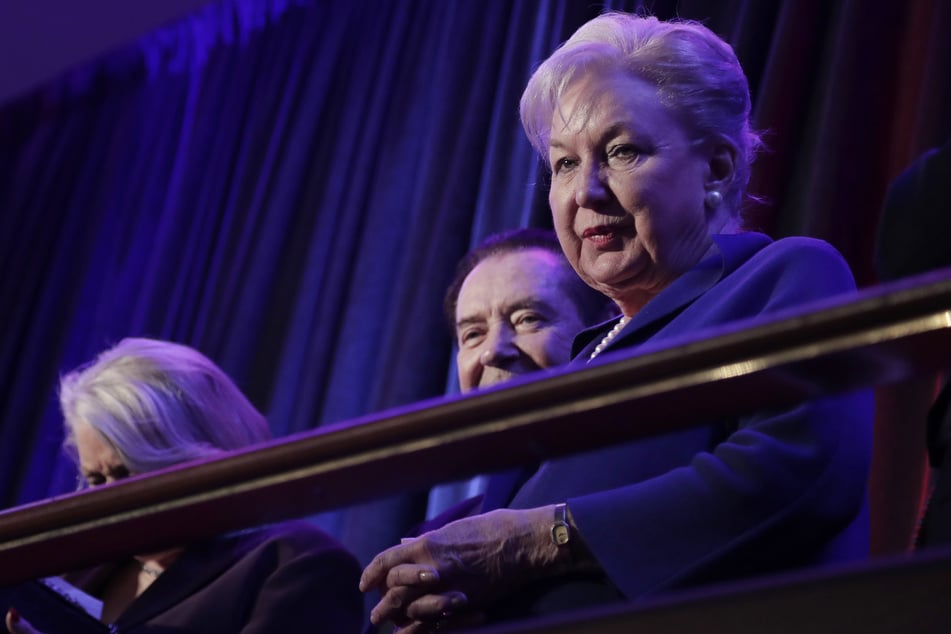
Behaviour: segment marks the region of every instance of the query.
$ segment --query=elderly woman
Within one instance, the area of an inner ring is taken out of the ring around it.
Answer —
[[[71,583],[102,601],[101,621],[124,633],[166,631],[209,634],[315,632],[332,634],[360,632],[363,617],[362,598],[356,587],[360,567],[354,557],[320,529],[303,522],[289,522],[236,533],[180,547],[130,557],[89,570],[65,575]],[[214,456],[269,439],[268,423],[223,371],[200,353],[183,345],[147,339],[126,339],[103,353],[90,365],[66,375],[61,381],[60,400],[66,427],[65,447],[77,462],[82,482],[92,488],[194,459]],[[6,616],[7,627],[14,633],[34,632],[27,614],[19,614],[14,607]]]
[[[444,629],[482,612],[491,618],[521,616],[636,597],[688,585],[862,557],[867,553],[866,481],[870,457],[872,412],[869,393],[813,401],[791,409],[765,411],[651,439],[546,462],[520,490],[508,508],[460,520],[380,553],[364,570],[360,588],[384,593],[370,615],[374,623],[390,619],[410,633]],[[737,320],[774,313],[800,303],[854,290],[854,281],[842,257],[826,243],[801,237],[775,241],[757,233],[739,233],[741,207],[758,138],[751,129],[749,88],[732,48],[701,24],[608,13],[585,24],[535,72],[522,96],[521,116],[528,137],[551,168],[550,203],[559,240],[568,259],[582,279],[614,300],[624,315],[610,324],[581,334],[579,364],[613,349],[640,347]],[[617,424],[636,424],[636,412]]]

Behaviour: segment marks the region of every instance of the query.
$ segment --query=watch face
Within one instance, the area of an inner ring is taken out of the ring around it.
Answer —
[[[552,537],[555,543],[560,546],[568,543],[569,539],[569,529],[567,525],[563,524],[557,524],[552,527]]]

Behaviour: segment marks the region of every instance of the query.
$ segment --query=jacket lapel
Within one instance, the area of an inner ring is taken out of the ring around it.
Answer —
[[[135,599],[116,622],[122,629],[147,621],[177,605],[218,577],[230,567],[243,554],[233,547],[237,535],[233,534],[227,536],[187,547],[179,558],[144,591],[140,596]]]
[[[761,233],[748,232],[739,234],[720,234],[712,236],[715,245],[712,253],[691,269],[683,274],[643,307],[624,327],[602,353],[614,349],[628,347],[644,342],[693,302],[752,256],[771,242],[770,238]],[[577,361],[587,362],[589,356],[601,339],[618,320],[617,319],[584,331],[576,337],[573,348],[573,358]]]

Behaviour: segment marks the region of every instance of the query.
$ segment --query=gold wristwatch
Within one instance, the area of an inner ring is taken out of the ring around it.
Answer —
[[[567,503],[560,503],[555,506],[554,515],[554,520],[550,530],[552,542],[557,546],[564,546],[568,544],[570,540],[570,528],[567,518]]]

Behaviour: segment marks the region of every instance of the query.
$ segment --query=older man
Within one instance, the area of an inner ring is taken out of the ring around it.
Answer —
[[[475,247],[460,261],[444,302],[446,317],[458,343],[457,366],[460,389],[465,392],[503,382],[513,377],[569,362],[573,337],[583,329],[607,320],[617,314],[617,308],[609,299],[587,286],[570,267],[553,232],[536,228],[524,228],[492,235]],[[477,509],[488,510],[507,503],[519,482],[533,470],[525,467],[478,477],[465,482],[439,486],[430,493],[429,517],[449,511],[417,529],[425,530]],[[466,497],[470,505],[452,506]]]
[[[571,346],[574,336],[584,328],[606,320],[617,313],[614,304],[582,282],[568,263],[553,232],[536,229],[522,229],[491,236],[473,250],[460,262],[455,279],[447,291],[445,310],[458,342],[457,364],[460,387],[464,392],[505,381],[514,376],[565,363],[571,358]]]

